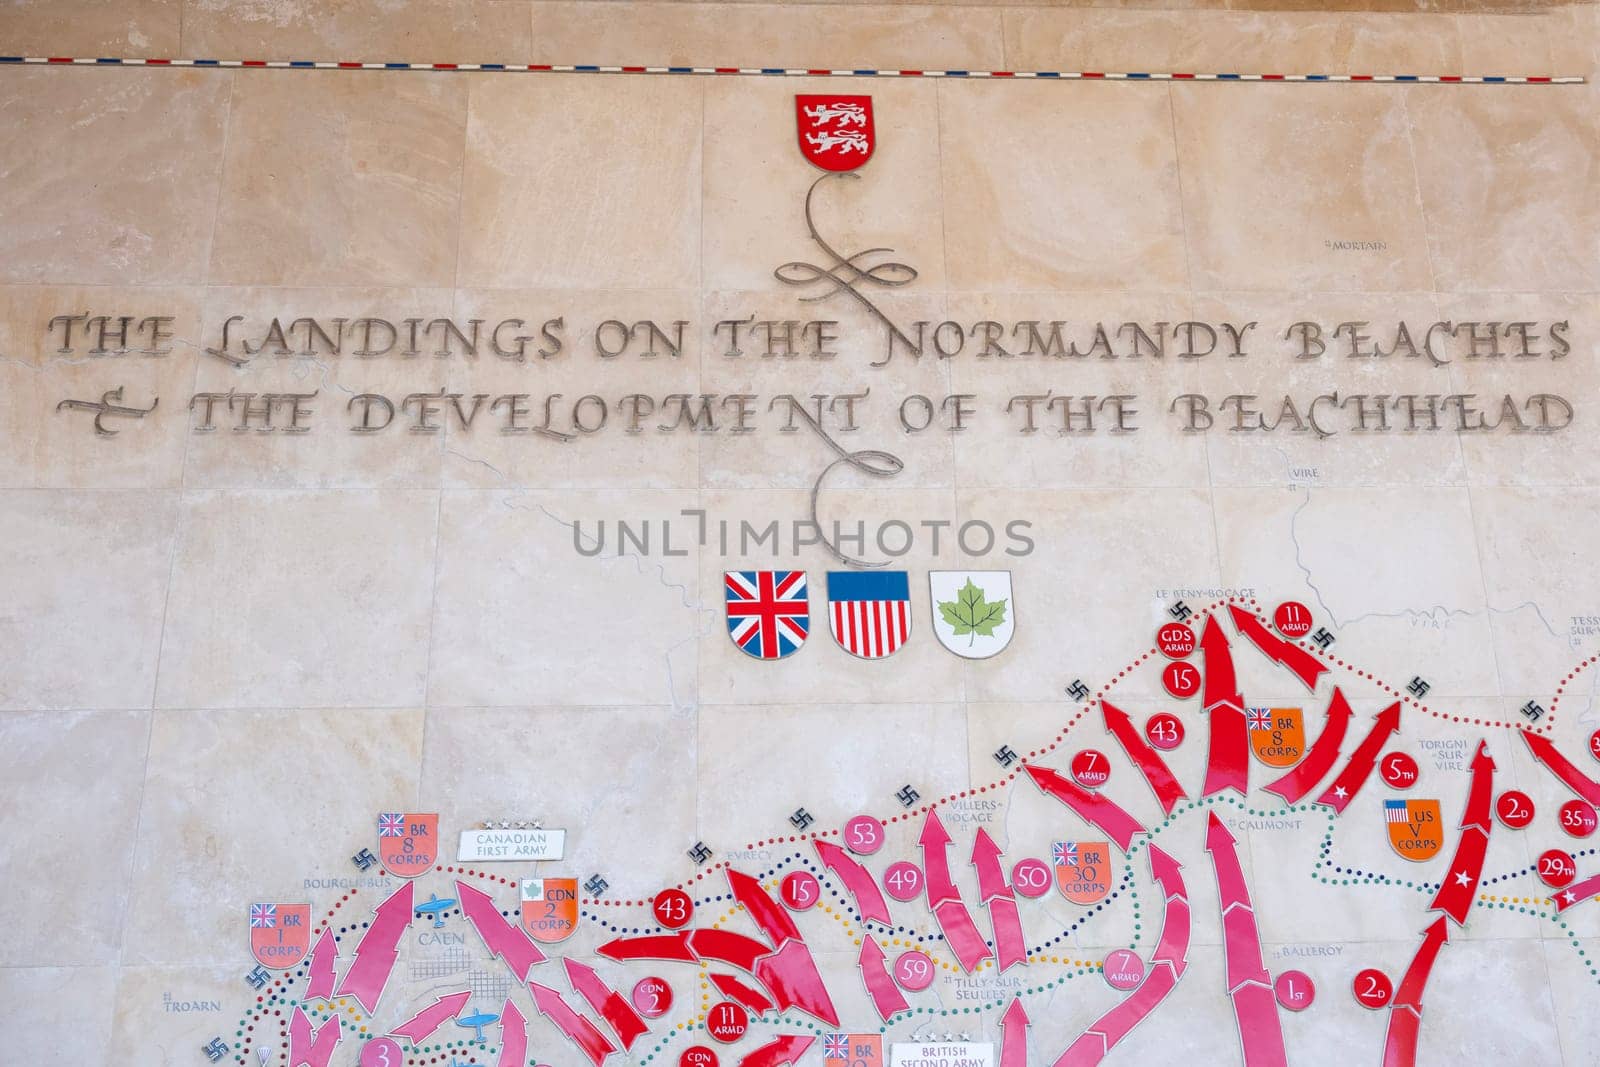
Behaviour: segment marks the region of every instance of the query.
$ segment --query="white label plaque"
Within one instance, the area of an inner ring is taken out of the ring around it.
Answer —
[[[530,861],[561,860],[564,854],[565,829],[475,829],[461,831],[458,858],[460,862]]]
[[[995,1067],[993,1043],[941,1042],[892,1043],[889,1067]]]

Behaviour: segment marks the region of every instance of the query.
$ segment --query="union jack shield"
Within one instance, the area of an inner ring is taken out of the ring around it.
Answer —
[[[270,969],[287,969],[300,963],[306,956],[310,945],[311,921],[310,904],[280,903],[252,903],[249,910],[249,931],[252,956],[263,966]]]
[[[751,657],[763,660],[776,660],[792,654],[802,646],[809,632],[809,598],[805,571],[798,570],[782,571],[725,571],[725,596],[728,631],[735,645]]]
[[[417,813],[388,812],[380,813],[377,820],[380,857],[383,866],[390,874],[405,878],[414,878],[428,872],[432,867],[439,854],[437,813]]]
[[[870,572],[830,571],[828,575],[829,617],[830,631],[840,646],[853,655],[866,659],[884,658],[898,650],[908,640],[911,624],[908,573],[903,571],[874,571]]]
[[[871,97],[866,95],[826,94],[797,94],[795,98],[798,141],[803,156],[814,165],[831,172],[851,171],[861,166],[872,156],[875,146],[875,132]]]

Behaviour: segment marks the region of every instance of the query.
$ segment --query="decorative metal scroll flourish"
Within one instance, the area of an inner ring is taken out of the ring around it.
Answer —
[[[142,418],[155,410],[159,403],[159,398],[154,398],[149,408],[138,408],[122,404],[123,388],[119,387],[104,392],[100,401],[89,401],[74,399],[65,399],[58,403],[56,410],[76,409],[96,412],[93,419],[93,429],[97,436],[114,437],[120,432],[104,425],[102,420],[109,416]]]
[[[821,175],[809,188],[804,203],[805,220],[811,238],[833,261],[827,267],[802,261],[794,261],[780,265],[774,271],[774,276],[783,283],[795,286],[806,286],[818,282],[831,283],[826,292],[800,298],[807,301],[819,301],[842,291],[849,293],[890,330],[894,337],[910,348],[913,342],[860,289],[868,284],[894,288],[908,285],[918,277],[918,272],[908,264],[892,261],[866,267],[858,265],[858,261],[878,253],[893,253],[892,249],[885,247],[869,248],[848,256],[841,255],[820,234],[814,222],[812,211],[813,197],[819,186],[831,178],[857,179],[860,175],[851,171]]]

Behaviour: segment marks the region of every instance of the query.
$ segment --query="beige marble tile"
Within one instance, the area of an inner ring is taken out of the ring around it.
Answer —
[[[1185,228],[1192,277],[1197,288],[1268,290],[1424,290],[1432,288],[1422,206],[1418,198],[1404,98],[1380,86],[1349,86],[1337,95],[1303,91],[1305,86],[1262,85],[1247,95],[1227,92],[1231,85],[1173,85],[1171,95],[1181,162]],[[1349,242],[1368,243],[1360,252],[1340,247]]]
[[[540,819],[545,827],[568,830],[564,860],[547,865],[551,874],[577,877],[582,882],[597,870],[611,884],[606,896],[627,899],[646,897],[693,874],[693,865],[684,852],[696,841],[694,782],[698,767],[693,713],[669,707],[452,708],[430,711],[422,778],[421,803],[452,828],[469,828],[486,819]],[[495,741],[535,736],[551,742],[532,747]],[[527,870],[524,866],[491,864],[492,869]],[[451,837],[447,854],[455,858],[455,840]]]
[[[178,506],[175,494],[167,492],[89,492],[14,490],[0,494],[0,541],[9,547],[0,561],[0,586],[7,590],[6,608],[0,612],[0,708],[53,708],[148,707],[154,687]]]
[[[116,984],[116,973],[112,967],[9,967],[0,970],[0,1024],[7,1036],[8,1054],[20,1063],[45,1062],[65,1056],[83,1062],[107,1062],[111,1057],[110,1039],[112,1017],[111,1004]]]
[[[0,453],[0,483],[10,487],[113,488],[173,488],[181,483],[184,443],[181,414],[194,374],[192,357],[199,334],[198,291],[186,288],[16,286],[0,286]],[[122,390],[108,402],[140,409],[157,406],[146,418],[106,417],[101,425],[111,434],[96,434],[93,424],[95,412],[57,408],[66,399],[105,403],[108,391]],[[107,338],[100,339],[101,323],[86,320],[106,316]],[[120,326],[123,317],[131,318],[124,340]],[[51,323],[59,316],[77,316],[77,321]]]
[[[1600,137],[1590,95],[1581,88],[1517,96],[1451,93],[1408,88],[1403,96],[1414,148],[1437,288],[1451,291],[1600,289],[1600,177],[1595,154]]]
[[[126,904],[125,884],[139,813],[150,721],[148,712],[108,711],[100,712],[0,712],[0,737],[4,743],[4,774],[0,776],[0,805],[7,814],[8,831],[0,856],[0,871],[18,899],[13,902],[14,928],[0,957],[0,977],[27,973],[8,969],[43,965],[82,968],[116,961]],[[91,856],[98,877],[83,880],[64,896],[51,890],[52,877]],[[93,795],[95,804],[84,805],[84,797]]]
[[[906,288],[862,282],[868,298],[938,289],[946,278],[944,237],[940,226],[941,192],[937,178],[941,148],[936,85],[923,81],[785,78],[750,81],[715,80],[704,84],[703,280],[709,288],[775,292],[789,289],[773,277],[779,266],[796,261],[831,269],[834,261],[816,244],[807,227],[805,209],[808,190],[812,189],[812,218],[818,234],[844,258],[873,247],[886,249],[860,263],[892,283],[909,276],[902,270],[886,269],[880,264],[903,263],[918,274]],[[826,92],[871,93],[877,136],[872,158],[848,176],[822,180],[824,172],[806,162],[799,151],[794,96]],[[842,295],[816,302],[814,317],[821,317],[850,297]],[[825,282],[794,288],[802,296],[816,297],[827,291]]]
[[[680,512],[698,506],[693,493],[446,491],[441,513],[438,572],[428,696],[430,706],[684,704],[695,700],[696,641],[705,621],[695,570],[695,521]],[[627,540],[619,555],[619,521],[627,524],[633,537],[649,536],[649,553]],[[663,535],[663,523],[671,521],[671,534]]]
[[[226,156],[208,279],[213,283],[247,285],[451,285],[455,278],[467,89],[467,81],[451,73],[388,77],[351,77],[348,71],[253,71],[235,82],[230,111]]]
[[[0,214],[7,222],[0,234],[0,281],[88,284],[168,284],[202,281],[219,181],[231,76],[222,72],[160,69],[95,71],[10,68],[0,74]],[[63,181],[62,160],[81,161],[73,177]]]
[[[92,0],[10,0],[0,8],[0,37],[6,41],[9,54],[63,56],[170,57],[178,56],[183,0],[141,0],[113,6]]]
[[[1557,939],[1552,938],[1543,943],[1544,956],[1549,973],[1555,1021],[1559,1036],[1561,1054],[1569,1059],[1582,1056],[1600,1041],[1600,1021],[1590,1007],[1595,986],[1595,975],[1590,962],[1600,950],[1600,939],[1588,938],[1575,944],[1565,938]]]
[[[465,173],[462,189],[459,283],[469,286],[576,288],[674,288],[698,282],[700,269],[701,83],[691,79],[605,78],[577,74],[526,78],[494,76],[471,79]]]
[[[1428,1010],[1433,1016],[1423,1028],[1434,1040],[1423,1039],[1418,1050],[1417,1067],[1440,1067],[1479,1055],[1492,1062],[1536,1051],[1542,1055],[1560,1055],[1550,976],[1545,965],[1545,953],[1541,944],[1527,939],[1492,942],[1453,942],[1442,951],[1428,984]],[[1495,990],[1498,999],[1516,1005],[1516,1011],[1484,1011],[1483,990]]]
[[[1074,85],[1005,82],[940,85],[940,135],[948,270],[951,288],[987,291],[1167,289],[1187,285],[1177,161],[1167,100],[1148,86],[1101,83]],[[1119,161],[1115,167],[1085,166],[1088,157]],[[1070,88],[1070,106],[1061,91]]]
[[[346,858],[356,845],[372,846],[377,811],[414,809],[422,752],[423,714],[417,710],[342,709],[322,711],[278,709],[267,711],[162,711],[155,714],[122,958],[128,964],[216,963],[248,969],[247,908],[255,900],[309,901],[317,919],[340,898],[337,890],[306,888],[305,877],[331,872],[349,877],[357,873]],[[263,830],[261,805],[271,798],[272,831]],[[316,788],[304,787],[308,766],[316,767]]]
[[[653,3],[552,0],[533,4],[533,62],[567,63],[838,68],[996,69],[1002,67],[1000,12],[967,7],[886,6],[869,4],[796,7],[784,4]]]
[[[402,706],[421,702],[427,663],[438,497],[433,491],[196,491],[185,495],[173,566],[172,594],[163,638],[158,703],[163,707]]]
[[[253,59],[334,59],[342,61],[481,62],[528,62],[530,24],[528,5],[517,0],[427,0],[423,2],[380,0],[298,0],[290,5],[268,0],[186,0],[183,23],[184,47],[187,55]]]
[[[251,991],[241,983],[239,965],[202,967],[187,965],[179,966],[125,966],[117,972],[109,1046],[119,1055],[159,1067],[184,1067],[203,1055],[202,1048],[219,1036],[231,1046],[247,1003],[238,990]],[[278,1030],[288,1022],[286,1014],[255,1025],[258,1030],[270,1032],[270,1041],[278,1050],[286,1050],[287,1042]]]
[[[1531,14],[1464,14],[1455,17],[1462,48],[1461,73],[1517,75],[1542,74],[1555,76],[1566,72],[1554,67],[1554,43],[1565,21],[1559,8]]]

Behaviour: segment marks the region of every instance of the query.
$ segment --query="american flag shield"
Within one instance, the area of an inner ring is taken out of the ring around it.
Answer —
[[[1409,823],[1410,818],[1406,801],[1402,800],[1384,800],[1384,806],[1386,822],[1393,823]]]
[[[800,570],[780,571],[725,571],[725,595],[728,631],[735,645],[751,657],[764,660],[780,659],[798,650],[806,639],[809,629],[809,605],[806,573]]]
[[[830,630],[837,643],[848,652],[863,659],[885,658],[898,650],[909,638],[911,623],[908,573],[903,571],[876,571],[872,572],[830,571],[828,575],[829,619]]]

